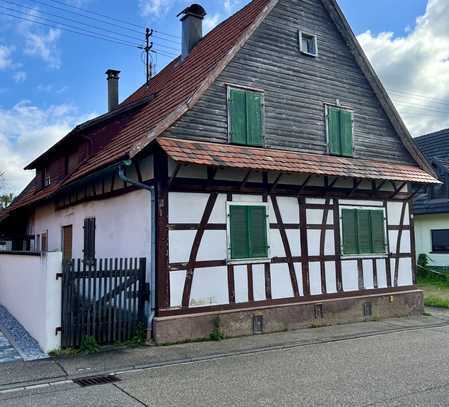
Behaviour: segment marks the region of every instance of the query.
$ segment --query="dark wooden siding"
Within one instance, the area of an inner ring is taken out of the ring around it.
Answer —
[[[354,110],[355,130],[354,135],[355,157],[407,163],[413,160],[403,146],[346,44],[319,0],[280,0],[276,7],[193,109],[184,116],[167,132],[167,136],[221,142],[227,142],[226,83],[261,88],[265,93],[265,143],[267,147],[300,150],[306,152],[325,154],[327,150],[324,109],[325,103],[335,104],[337,98],[343,106]],[[318,34],[319,58],[306,56],[299,53],[298,34],[299,29]]]

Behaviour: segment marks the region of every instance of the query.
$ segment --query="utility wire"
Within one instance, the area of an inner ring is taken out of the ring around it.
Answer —
[[[63,5],[64,7],[68,7],[82,11],[82,12],[92,14],[98,16],[124,24],[131,26],[133,26],[141,29],[144,30],[144,27],[128,21],[122,19],[118,19],[114,17],[93,11],[77,6],[69,4],[66,3],[58,0],[47,0],[54,3]],[[44,3],[43,2],[39,0],[35,0],[33,1],[37,2]]]
[[[35,14],[31,15],[36,17],[41,17],[41,15],[45,16],[45,15],[53,17],[60,18],[64,20],[76,23],[92,29],[99,30],[118,36],[126,37],[133,40],[138,41],[142,41],[142,38],[141,38],[127,34],[118,33],[118,32],[110,30],[106,28],[100,28],[91,24],[85,23],[78,20],[74,19],[64,16],[50,13],[46,11],[44,12],[38,11],[39,15]],[[0,0],[0,1],[19,6],[24,8],[28,10],[35,10],[34,8],[24,5],[8,0]],[[1,6],[8,10],[13,11],[19,13],[24,13],[25,15],[31,16],[29,15],[22,11],[6,7],[8,6]]]
[[[115,38],[104,36],[97,35],[96,33],[92,33],[88,31],[84,31],[74,30],[70,28],[58,27],[38,20],[23,16],[19,16],[15,15],[5,12],[1,12],[1,14],[7,16],[21,20],[31,22],[45,26],[55,29],[59,29],[76,34],[88,37],[99,39],[111,42],[120,45],[135,48],[139,48],[139,46],[131,43],[118,40]]]
[[[141,42],[140,38],[136,37],[126,34],[119,33],[108,29],[101,28],[73,19],[68,18],[64,16],[39,11],[39,14],[32,15],[28,14],[23,11],[8,7],[0,4],[0,7],[18,14],[23,15],[28,18],[32,17],[34,19],[43,19],[51,23],[58,25],[62,25],[69,28],[71,30],[81,31],[85,31],[92,35],[99,36],[104,38],[108,38],[122,42],[133,40]],[[92,31],[80,28],[76,26],[71,25],[62,23],[49,19],[45,17],[46,15],[71,21],[77,24],[80,24],[96,31]],[[179,50],[164,44],[160,44],[160,48],[167,51],[175,51],[177,54]],[[13,1],[9,0],[0,0],[1,1],[11,4],[19,5],[20,6],[33,10],[35,9],[25,6],[21,5]],[[105,35],[101,32],[95,32],[100,31],[107,32],[113,36]],[[128,37],[123,40],[121,38],[114,38],[117,37]]]
[[[26,0],[33,4],[37,3],[45,7],[47,7],[61,11],[65,13],[69,13],[76,16],[85,18],[102,23],[102,24],[111,25],[117,28],[123,29],[131,32],[140,34],[144,33],[144,28],[140,31],[134,28],[130,28],[122,25],[116,22],[112,22],[111,20],[116,20],[112,17],[107,17],[107,20],[102,19],[77,12],[61,7],[45,3],[44,1],[38,0]]]

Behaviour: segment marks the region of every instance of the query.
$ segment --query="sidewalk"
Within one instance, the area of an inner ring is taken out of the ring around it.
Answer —
[[[71,358],[59,358],[29,362],[23,362],[7,363],[0,365],[0,392],[35,385],[61,382],[81,377],[118,373],[139,369],[147,369],[174,364],[187,363],[194,361],[213,359],[242,354],[263,352],[322,343],[341,341],[370,336],[390,334],[403,331],[435,328],[449,325],[449,312],[435,312],[431,311],[433,316],[414,317],[325,327],[265,335],[231,339],[220,342],[200,342],[162,347],[148,346],[132,349],[124,349],[98,353],[93,355],[82,355]]]

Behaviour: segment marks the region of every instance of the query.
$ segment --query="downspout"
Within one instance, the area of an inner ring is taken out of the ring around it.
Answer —
[[[152,322],[155,314],[155,270],[156,248],[156,213],[155,190],[154,186],[147,185],[141,182],[135,181],[127,177],[125,173],[125,168],[132,166],[132,160],[126,160],[121,163],[118,168],[118,175],[121,180],[138,188],[147,190],[150,192],[151,200],[151,248],[150,271],[150,306],[148,318]]]

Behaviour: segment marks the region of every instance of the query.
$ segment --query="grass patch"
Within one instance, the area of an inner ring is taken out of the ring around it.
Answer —
[[[418,287],[424,291],[424,304],[430,307],[449,308],[449,273],[443,272],[434,269],[429,262],[429,259],[424,255],[419,255],[417,282]]]

